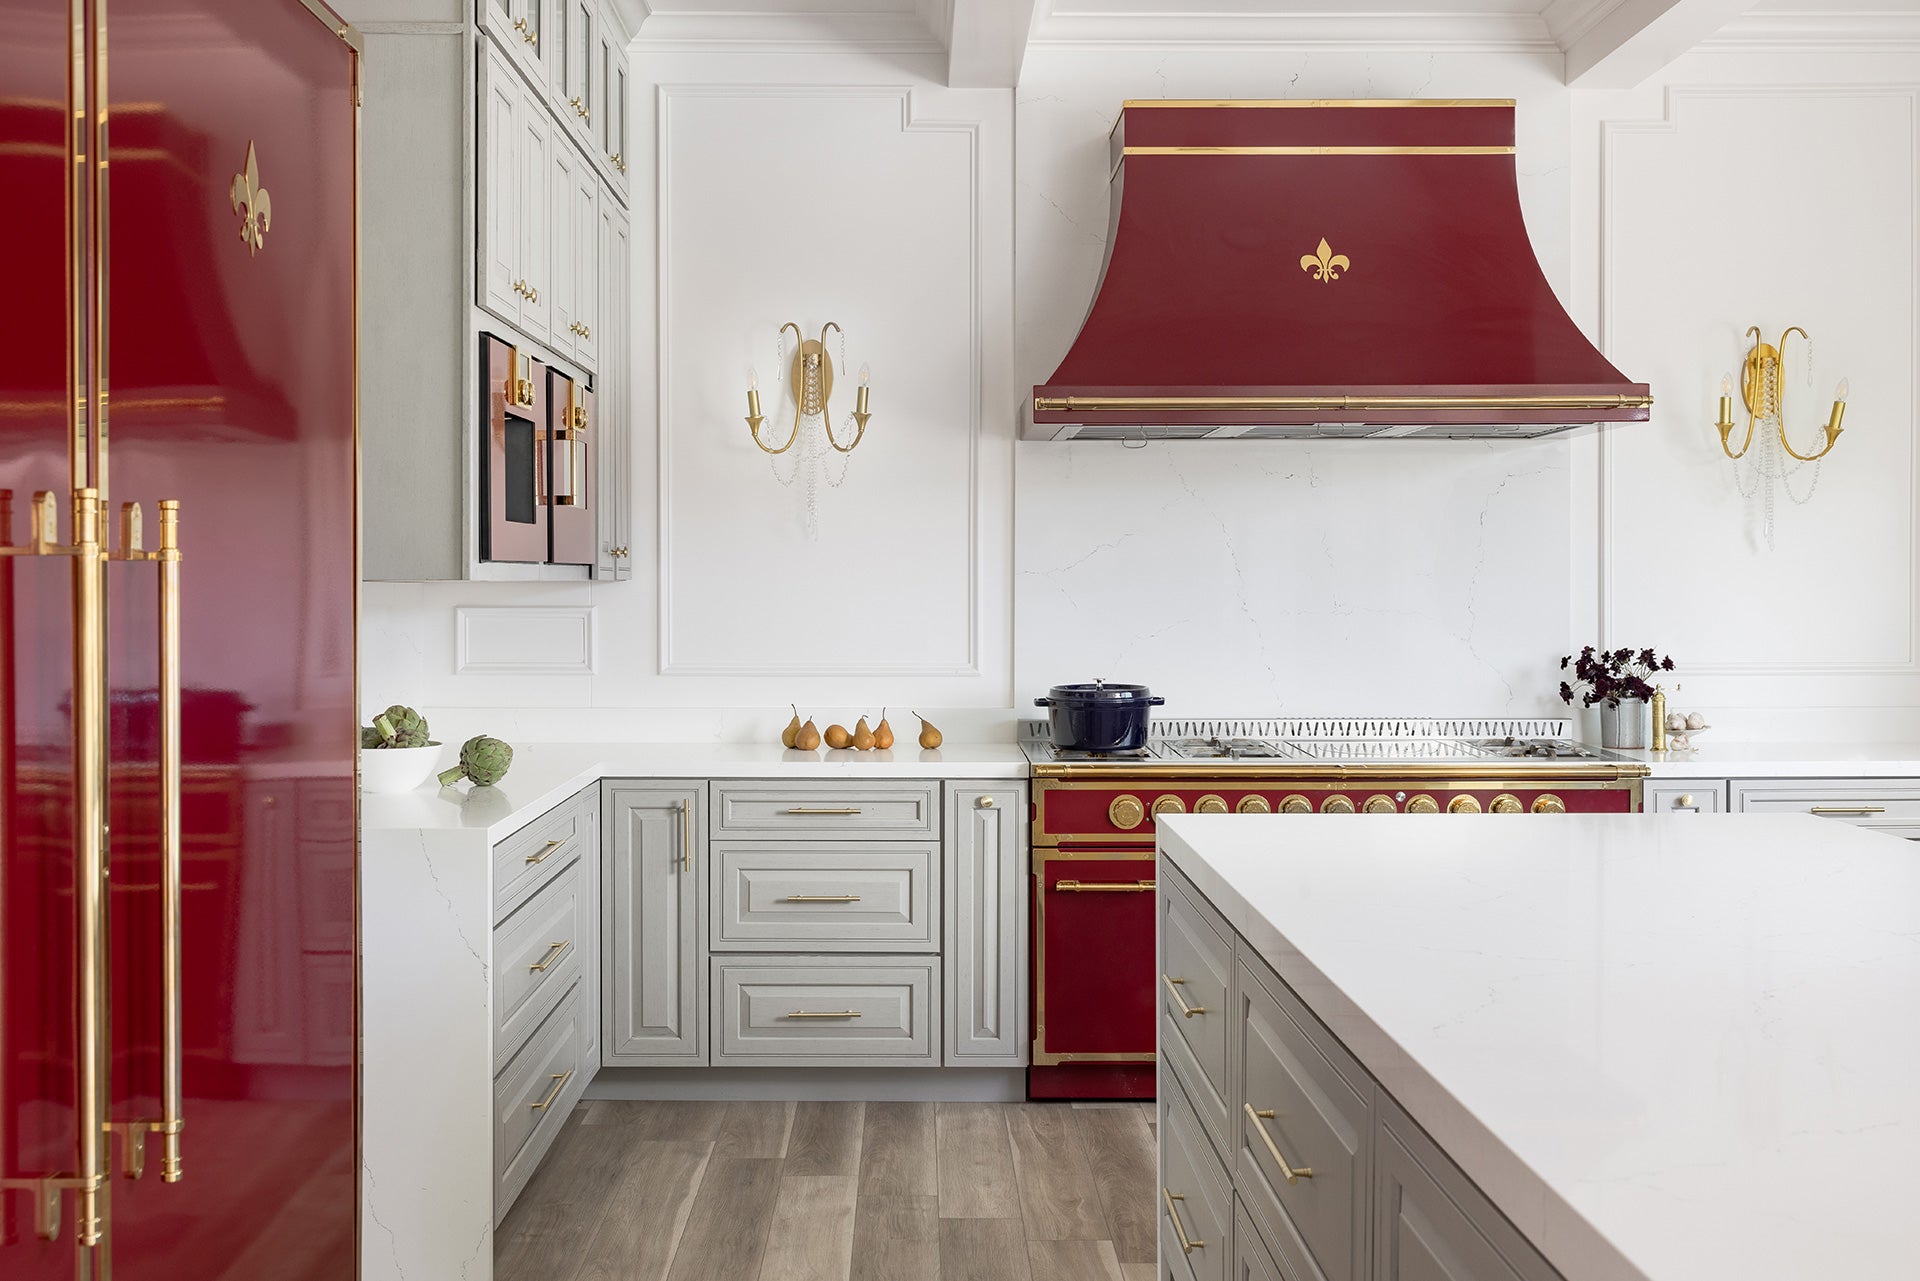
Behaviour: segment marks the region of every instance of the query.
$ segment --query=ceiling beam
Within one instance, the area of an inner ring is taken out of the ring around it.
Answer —
[[[1581,88],[1617,89],[1634,87],[1756,4],[1758,0],[1621,0],[1565,45],[1565,82]]]
[[[1018,83],[1033,25],[1036,0],[951,0],[946,35],[948,54],[948,86],[956,88],[1014,88]]]

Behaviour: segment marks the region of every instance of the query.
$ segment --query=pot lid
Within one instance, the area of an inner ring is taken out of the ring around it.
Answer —
[[[1107,702],[1125,702],[1145,700],[1150,697],[1149,686],[1129,684],[1109,684],[1097,678],[1094,682],[1057,685],[1049,689],[1049,697],[1053,699],[1080,702],[1096,701]]]
[[[1531,437],[1598,422],[1648,420],[1648,385],[1629,382],[1587,339],[1547,284],[1526,232],[1518,193],[1512,100],[1284,101],[1128,101],[1110,139],[1110,220],[1101,279],[1080,333],[1050,379],[1034,388],[1022,434],[1032,438]]]

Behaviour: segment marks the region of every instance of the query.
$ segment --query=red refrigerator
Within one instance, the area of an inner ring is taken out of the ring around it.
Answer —
[[[0,175],[11,297],[0,318],[0,1275],[12,1281],[88,1278],[153,1281],[350,1279],[355,1272],[357,1019],[355,828],[357,37],[316,0],[9,0],[0,57]]]

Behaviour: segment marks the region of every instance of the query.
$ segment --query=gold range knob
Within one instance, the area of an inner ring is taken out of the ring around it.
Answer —
[[[1116,797],[1111,803],[1108,810],[1109,818],[1115,827],[1121,830],[1132,830],[1138,828],[1145,819],[1145,807],[1138,797],[1129,794]]]
[[[1202,814],[1225,814],[1229,812],[1229,806],[1223,797],[1213,794],[1209,794],[1201,797],[1194,807],[1194,812]]]
[[[1399,809],[1393,797],[1383,794],[1371,796],[1364,804],[1363,811],[1367,813],[1395,813]]]
[[[1325,799],[1320,807],[1321,813],[1338,813],[1351,814],[1355,812],[1355,805],[1351,799],[1343,795],[1333,795]]]
[[[1460,795],[1452,799],[1447,806],[1447,812],[1456,814],[1467,813],[1477,814],[1482,812],[1481,803],[1474,797],[1470,795]]]
[[[1564,814],[1566,810],[1564,802],[1558,796],[1551,794],[1544,794],[1535,799],[1531,808],[1533,813],[1559,813]]]
[[[1270,804],[1264,796],[1250,795],[1241,799],[1235,807],[1237,812],[1243,814],[1270,814],[1272,810]]]
[[[1305,796],[1294,794],[1284,798],[1281,804],[1281,813],[1286,814],[1299,814],[1310,813],[1314,810],[1311,803]]]
[[[1405,809],[1406,813],[1434,814],[1439,812],[1439,806],[1432,796],[1422,794],[1415,796],[1408,801]]]
[[[1152,812],[1156,817],[1163,814],[1176,813],[1186,813],[1186,807],[1184,803],[1179,797],[1171,795],[1162,795],[1153,802]]]
[[[1501,794],[1494,799],[1491,806],[1491,812],[1499,814],[1524,813],[1525,809],[1521,802],[1515,797],[1509,794]]]

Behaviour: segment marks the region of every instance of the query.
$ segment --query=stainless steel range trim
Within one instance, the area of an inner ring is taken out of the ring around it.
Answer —
[[[1499,718],[1360,718],[1155,719],[1150,728],[1150,739],[1193,738],[1297,739],[1302,738],[1415,739],[1443,738],[1569,738],[1573,732],[1569,718],[1539,717]],[[1018,736],[1022,741],[1047,741],[1050,736],[1049,722],[1043,720],[1021,720]]]

